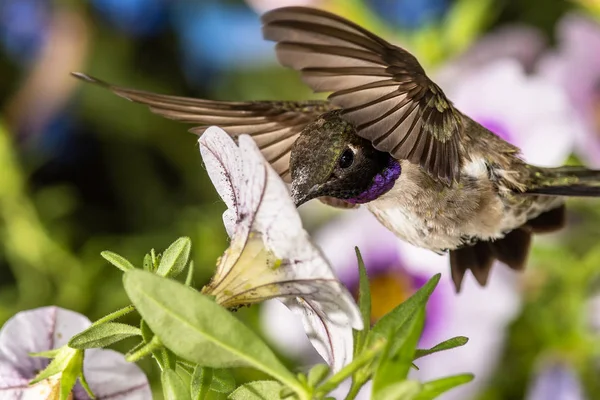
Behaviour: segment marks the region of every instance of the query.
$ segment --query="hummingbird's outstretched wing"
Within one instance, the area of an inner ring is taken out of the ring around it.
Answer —
[[[277,56],[281,64],[300,71],[304,82],[317,92],[334,92],[328,97],[331,102],[344,109],[343,117],[356,125],[358,134],[371,141],[378,150],[388,152],[397,159],[406,159],[421,166],[433,176],[449,184],[458,180],[462,163],[459,144],[462,128],[461,117],[439,87],[426,76],[425,72],[415,57],[405,50],[391,44],[361,27],[343,18],[321,10],[302,7],[286,7],[273,10],[263,15],[263,34],[266,39],[278,42],[276,46]]]
[[[189,131],[200,136],[210,125],[216,125],[222,128],[233,137],[243,134],[251,135],[268,161],[286,182],[291,182],[289,167],[291,147],[304,127],[323,113],[336,107],[327,101],[310,101],[298,102],[276,101],[261,101],[239,102],[214,101],[166,95],[116,86],[81,73],[73,73],[72,75],[84,81],[103,86],[118,95],[131,101],[147,105],[152,112],[167,118],[197,125]]]

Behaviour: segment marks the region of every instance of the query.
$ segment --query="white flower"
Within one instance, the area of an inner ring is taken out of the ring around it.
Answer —
[[[526,74],[522,65],[511,59],[501,59],[474,70],[469,70],[468,74],[455,75],[452,82],[441,83],[447,95],[461,111],[499,136],[520,148],[526,161],[539,166],[556,166],[563,163],[573,150],[575,138],[581,135],[583,128],[563,88],[546,77]]]
[[[199,140],[201,153],[211,180],[228,208],[222,216],[231,241],[230,247],[221,259],[211,283],[204,288],[202,292],[215,296],[218,303],[226,307],[235,307],[279,297],[291,310],[300,315],[306,332],[313,345],[334,370],[338,370],[351,359],[353,349],[352,328],[362,329],[362,322],[358,308],[349,293],[334,275],[330,266],[321,253],[311,242],[305,230],[285,184],[265,160],[250,136],[243,135],[238,138],[239,148],[224,131],[216,127],[210,127]]]
[[[51,394],[58,395],[60,378],[56,376],[29,387],[29,382],[50,363],[48,358],[32,357],[28,353],[44,352],[61,347],[67,343],[71,337],[89,327],[92,323],[83,315],[57,307],[45,307],[18,313],[6,322],[0,331],[0,399],[31,399],[52,398]],[[97,399],[141,399],[151,399],[151,392],[146,376],[137,365],[127,362],[122,354],[112,350],[92,349],[85,351],[84,362],[84,376]],[[90,399],[79,382],[72,390],[73,400]]]
[[[355,294],[358,284],[356,257],[353,250],[356,245],[361,251],[370,279],[373,304],[372,314],[379,317],[404,300],[436,273],[441,272],[442,278],[429,300],[424,331],[419,344],[420,348],[428,348],[454,336],[466,336],[470,340],[465,346],[425,357],[415,362],[421,370],[412,372],[412,377],[422,381],[426,381],[458,373],[473,372],[476,379],[467,385],[463,385],[443,395],[440,399],[470,399],[486,384],[499,360],[506,335],[506,328],[519,311],[520,301],[514,273],[501,266],[492,270],[492,277],[485,288],[481,288],[471,276],[466,277],[460,294],[455,294],[449,272],[449,258],[404,243],[381,225],[369,212],[361,209],[347,212],[315,234],[315,242],[320,245],[340,279]],[[270,340],[282,351],[305,362],[312,361],[307,342],[300,340],[290,329],[274,329],[279,323],[288,328],[285,315],[275,306],[270,304],[262,310],[261,321]],[[368,398],[369,390],[363,390],[359,398]],[[335,392],[343,399],[344,387]]]

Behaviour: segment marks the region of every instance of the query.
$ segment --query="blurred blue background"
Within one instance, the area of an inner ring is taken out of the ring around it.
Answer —
[[[149,248],[163,249],[179,235],[193,238],[197,287],[206,282],[227,243],[221,217],[223,209],[204,171],[194,135],[186,133],[186,127],[151,114],[145,107],[129,103],[103,90],[84,85],[69,76],[70,71],[82,71],[117,84],[164,93],[223,100],[319,98],[302,85],[295,72],[277,66],[272,44],[261,39],[259,15],[268,9],[295,3],[331,10],[414,52],[459,108],[523,148],[525,158],[540,164],[557,165],[565,162],[600,167],[600,4],[593,0],[568,1],[556,0],[503,1],[483,0],[184,0],[91,0],[87,1],[1,0],[0,9],[0,323],[19,310],[54,304],[97,318],[127,303],[118,272],[105,263],[98,253],[107,248],[140,263]],[[508,276],[513,310],[488,328],[499,336],[484,351],[474,346],[457,372],[449,363],[445,373],[474,372],[479,378],[470,390],[447,398],[508,399],[600,399],[599,369],[600,289],[600,201],[571,200],[568,229],[537,241],[527,272]],[[316,234],[348,214],[312,204],[302,210],[308,228]],[[249,324],[264,331],[280,329],[267,323],[258,306],[239,313]],[[479,319],[442,314],[441,319],[466,331],[482,323]],[[477,291],[485,304],[503,304],[506,291]],[[289,364],[301,369],[298,352],[283,353]],[[157,370],[147,361],[143,366],[157,384]],[[345,228],[370,235],[360,222]],[[255,376],[252,371],[239,371],[240,380]],[[431,368],[444,375],[444,362]],[[384,301],[391,307],[406,297]],[[410,261],[418,271],[421,255]],[[446,260],[438,267],[448,277]],[[435,270],[423,268],[424,274],[432,275]]]

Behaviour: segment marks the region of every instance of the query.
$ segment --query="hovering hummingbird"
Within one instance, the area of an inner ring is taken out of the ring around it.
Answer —
[[[466,271],[471,270],[478,283],[485,286],[492,264],[496,259],[516,270],[521,270],[526,262],[532,234],[557,230],[565,224],[564,196],[600,196],[600,172],[580,167],[541,168],[527,164],[520,158],[519,150],[456,109],[440,88],[430,79],[414,56],[348,20],[322,10],[300,7],[285,7],[268,12],[262,17],[264,38],[277,42],[276,53],[281,64],[299,71],[304,82],[316,92],[332,92],[326,101],[272,101],[226,102],[170,96],[114,86],[81,73],[73,73],[80,79],[106,87],[121,97],[148,105],[151,111],[168,118],[198,125],[189,131],[201,135],[209,125],[218,125],[234,137],[241,134],[251,134],[268,161],[286,182],[291,183],[291,192],[297,206],[315,198],[335,207],[350,208],[364,204],[381,223],[403,240],[438,253],[449,252],[452,278],[458,292]]]

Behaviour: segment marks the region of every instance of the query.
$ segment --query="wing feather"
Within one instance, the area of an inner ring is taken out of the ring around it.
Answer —
[[[358,134],[371,141],[378,150],[388,152],[398,159],[406,159],[423,167],[433,176],[449,184],[458,181],[463,160],[460,144],[462,131],[461,116],[437,85],[428,78],[416,58],[404,49],[393,45],[363,28],[343,18],[321,10],[302,7],[287,7],[268,11],[263,17],[263,34],[265,38],[276,42],[277,56],[281,64],[300,71],[303,81],[315,91],[331,91],[330,101],[343,109],[344,118],[356,125]]]
[[[289,167],[290,154],[292,146],[304,127],[323,113],[334,108],[332,104],[326,101],[284,102],[259,101],[249,102],[236,102],[214,101],[159,94],[116,86],[81,73],[72,73],[79,79],[102,86],[131,101],[147,105],[152,112],[170,119],[198,125],[190,129],[193,134],[201,135],[210,125],[218,125],[234,138],[242,134],[251,134],[266,159],[287,183],[291,182]]]

